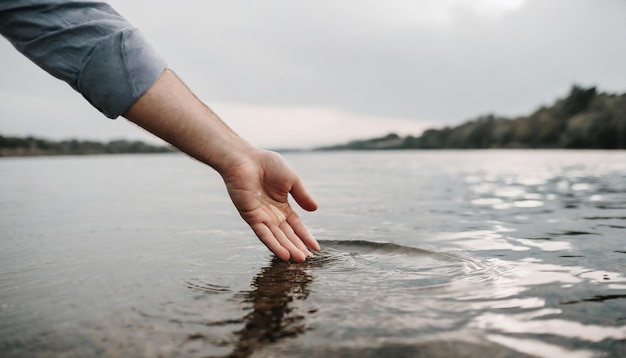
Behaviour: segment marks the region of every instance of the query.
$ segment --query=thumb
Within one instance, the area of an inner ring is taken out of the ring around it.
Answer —
[[[308,211],[315,211],[318,207],[317,203],[305,188],[301,181],[298,178],[292,187],[290,192],[292,196],[298,204],[299,206]]]

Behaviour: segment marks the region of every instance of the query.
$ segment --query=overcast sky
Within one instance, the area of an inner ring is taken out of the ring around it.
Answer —
[[[392,1],[352,0],[313,1],[291,0],[254,1],[228,0],[111,0],[116,9],[142,31],[184,81],[233,128],[256,145],[267,147],[308,147],[382,135],[393,131],[402,134],[418,134],[425,128],[459,123],[485,113],[508,115],[525,114],[566,94],[573,83],[598,86],[601,91],[626,92],[626,0],[441,0],[433,1],[397,0]],[[66,84],[52,78],[15,51],[6,40],[0,39],[0,135],[34,135],[57,139],[73,137],[89,139],[136,138],[150,140],[151,136],[123,119],[109,120],[92,108]]]

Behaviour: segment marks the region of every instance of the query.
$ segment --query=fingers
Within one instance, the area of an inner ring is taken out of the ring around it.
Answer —
[[[289,259],[296,262],[305,262],[307,255],[294,245],[294,244],[286,235],[279,226],[273,225],[269,227],[276,240],[280,243],[280,245],[288,251],[290,255]]]
[[[279,227],[285,235],[294,245],[298,249],[303,253],[304,253],[306,257],[314,256],[310,252],[305,244],[296,234],[288,222],[284,221],[280,225]]]
[[[314,211],[318,208],[317,204],[313,198],[307,191],[301,181],[298,178],[292,187],[290,192],[293,197],[300,207],[308,211]]]
[[[259,224],[251,227],[259,239],[264,243],[266,247],[282,260],[284,261],[288,261],[291,255],[289,251],[284,247],[281,244],[275,237],[271,230],[264,224]]]
[[[272,252],[283,261],[305,262],[307,256],[311,255],[304,245],[295,235],[295,234],[284,221],[281,227],[274,225],[267,226],[264,224],[254,225],[252,228],[257,236],[266,246]],[[286,233],[282,231],[285,229]],[[295,245],[299,242],[298,246]]]
[[[320,251],[320,245],[304,224],[296,213],[292,212],[287,219],[288,224],[298,238],[302,242],[309,248],[316,251]]]

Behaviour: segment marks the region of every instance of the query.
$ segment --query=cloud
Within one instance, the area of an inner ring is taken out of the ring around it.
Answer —
[[[207,2],[183,1],[175,8],[163,1],[151,7],[154,14],[142,14],[138,1],[123,1],[133,17],[137,16],[175,69],[197,90],[207,94],[206,98],[217,101],[272,105],[332,107],[368,116],[415,118],[435,118],[445,122],[458,121],[489,111],[507,114],[529,111],[540,103],[565,93],[573,82],[599,85],[610,90],[623,89],[625,85],[622,62],[626,59],[626,51],[603,39],[626,35],[620,14],[626,9],[625,2],[612,1],[601,7],[582,1],[454,1],[338,1],[330,2],[274,1],[252,4],[233,0]],[[170,12],[166,18],[162,15],[168,8]],[[613,56],[598,56],[609,52]]]
[[[278,127],[288,128],[298,135],[263,134],[273,142],[253,139],[265,146],[292,146],[292,138],[308,134],[320,136],[301,143],[324,144],[331,134],[341,141],[351,139],[366,128],[381,128],[381,136],[397,125],[398,133],[414,121],[417,133],[424,124],[452,124],[489,112],[506,115],[516,115],[526,113],[565,94],[573,83],[598,86],[601,90],[619,92],[626,90],[626,48],[613,40],[626,37],[623,15],[626,11],[626,1],[606,0],[601,6],[586,0],[474,0],[408,1],[343,0],[320,2],[297,0],[271,0],[253,3],[240,0],[183,0],[179,1],[117,0],[111,3],[146,35],[188,85],[227,121],[242,121],[241,130],[257,127],[254,119],[262,116],[270,123],[277,118],[298,118],[297,124],[282,119]],[[49,132],[93,135],[86,126],[57,121],[57,127],[42,118],[52,113],[76,123],[76,119],[112,124],[85,107],[78,112],[80,97],[46,79],[42,72],[18,57],[6,42],[0,43],[0,93],[16,93],[49,98],[37,114],[34,108],[24,109],[18,100],[2,100],[0,128],[24,128],[26,116],[34,132],[46,128]],[[116,135],[127,130],[116,124],[96,132],[102,135]],[[322,118],[334,118],[326,123],[336,131],[316,129]]]

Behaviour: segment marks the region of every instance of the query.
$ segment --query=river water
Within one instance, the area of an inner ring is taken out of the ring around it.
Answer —
[[[476,357],[626,357],[626,152],[582,151],[409,151],[285,153],[321,206],[317,213],[302,213],[303,219],[320,242],[323,249],[305,264],[277,262],[238,217],[217,174],[197,162],[178,154],[27,158],[1,158],[0,167],[0,357],[62,356],[285,357],[448,357],[453,356]]]

